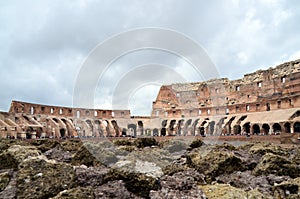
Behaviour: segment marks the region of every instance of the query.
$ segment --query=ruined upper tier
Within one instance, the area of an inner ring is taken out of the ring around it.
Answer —
[[[228,78],[214,79],[205,82],[187,83],[181,83],[162,86],[155,101],[153,103],[152,117],[187,117],[204,116],[230,114],[267,111],[271,110],[292,108],[295,107],[300,107],[300,102],[299,98],[300,90],[300,59],[295,61],[287,62],[276,67],[265,70],[259,70],[253,73],[246,74],[242,79],[230,80]]]

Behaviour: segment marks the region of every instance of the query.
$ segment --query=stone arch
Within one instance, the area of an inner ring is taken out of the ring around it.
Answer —
[[[60,128],[60,137],[64,138],[65,136],[66,138],[66,129],[62,128]]]
[[[162,124],[162,127],[166,127],[167,125],[167,120],[163,120],[161,124]]]
[[[32,127],[28,127],[26,131],[26,139],[31,139],[32,138],[32,134],[34,131]]]
[[[246,134],[250,134],[250,130],[251,126],[250,127],[250,122],[248,122],[243,125],[243,130]]]
[[[208,128],[209,126],[208,131],[209,129],[209,134],[212,135],[214,134],[215,126],[216,122],[214,121],[212,121],[210,122]]]
[[[268,124],[264,123],[262,126],[262,130],[265,135],[268,135],[269,134],[270,126]]]
[[[108,137],[112,137],[112,130],[110,124],[111,123],[107,120],[104,120],[104,122],[106,125],[105,124],[106,128],[106,136]]]
[[[281,125],[278,123],[274,123],[272,126],[272,127],[274,134],[280,134],[282,130]]]
[[[123,137],[126,137],[127,135],[127,130],[124,128],[123,128],[121,133]]]
[[[203,121],[201,124],[201,126],[204,126],[207,122],[208,121]]]
[[[260,128],[258,124],[253,124],[252,128],[253,132],[253,134],[257,134],[256,135],[260,134]]]
[[[72,134],[72,127],[70,126],[65,118],[61,118],[61,121],[65,124],[67,132],[66,130],[66,136],[68,136]]]
[[[38,127],[36,130],[36,135],[38,138],[45,137],[45,134],[43,132],[43,128],[42,127]]]
[[[138,121],[138,129],[137,129],[140,135],[144,135],[144,126],[143,121],[139,120],[141,121]]]
[[[156,128],[154,128],[153,131],[153,136],[159,136],[159,130]]]
[[[59,122],[57,118],[52,118],[55,123],[56,121],[57,125]]]
[[[167,124],[167,120],[163,120],[161,124],[162,124],[161,132],[161,136],[166,136],[166,130],[167,132],[166,128]]]
[[[91,120],[87,119],[86,122],[88,124],[89,130],[91,132],[86,132],[88,133],[87,136],[94,136],[94,127]]]
[[[181,129],[183,125],[184,121],[184,119],[180,119],[177,124],[177,128],[176,126],[177,130],[177,135],[181,136],[180,135],[182,134]]]
[[[127,129],[128,127],[129,132],[133,132],[133,136],[136,136],[137,126],[136,124],[128,124]],[[126,136],[126,134],[124,135],[123,131],[122,133],[122,136]]]
[[[116,120],[112,120],[111,123],[115,132],[115,137],[119,137],[120,135],[120,131],[121,131],[119,126],[118,125]],[[136,136],[136,132],[135,131],[134,136]]]
[[[144,131],[145,136],[151,136],[151,134],[152,132],[150,128],[146,128]]]
[[[196,119],[193,123],[192,125],[192,129],[191,133],[194,137],[196,133],[196,128],[200,119]],[[198,133],[199,133],[199,132],[198,131]]]
[[[227,117],[223,117],[221,118],[220,118],[216,125],[216,130],[215,130],[217,135],[219,135],[223,134],[226,130],[224,127],[223,129],[224,121]]]
[[[295,122],[294,125],[294,132],[296,133],[300,133],[300,122]]]
[[[200,130],[200,134],[201,136],[205,136],[205,129],[202,125],[199,129]]]
[[[169,135],[173,135],[174,130],[175,132],[175,128],[176,120],[174,119],[170,121],[169,128],[168,127],[169,131]]]
[[[242,130],[240,125],[236,125],[232,128],[235,128],[233,130],[235,135],[240,134],[241,134],[241,130]]]
[[[161,129],[161,136],[166,136],[166,128],[164,127],[162,128]]]
[[[237,116],[232,116],[234,117],[231,117],[227,123],[225,124],[225,128],[226,130],[224,131],[228,133],[226,134],[231,134],[232,130],[231,125],[233,121],[236,117]]]
[[[94,123],[98,125],[102,124],[101,123],[100,120],[95,120]]]
[[[192,119],[188,119],[185,124],[184,126],[183,133],[184,136],[188,135],[188,129],[192,122]]]
[[[103,129],[102,131],[101,124],[102,124],[100,120],[94,120],[95,126],[95,130],[97,131],[98,135],[96,133],[96,137],[97,136],[103,137],[104,133],[103,135]]]
[[[287,133],[291,133],[291,124],[288,122],[287,121],[284,125],[284,132]]]

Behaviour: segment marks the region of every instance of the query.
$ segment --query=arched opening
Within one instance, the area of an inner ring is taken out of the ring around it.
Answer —
[[[159,132],[157,128],[154,128],[153,131],[153,136],[159,136]]]
[[[300,122],[296,122],[295,124],[294,122],[294,132],[296,133],[300,133]]]
[[[188,119],[190,120],[187,120],[184,126],[183,133],[183,134],[185,137],[188,133],[188,129],[192,122],[192,119]]]
[[[167,120],[163,120],[161,124],[162,124],[162,127],[166,127],[167,125]]]
[[[266,111],[270,111],[270,103],[266,103]]]
[[[66,119],[62,118],[61,117],[61,121],[65,124],[67,128],[66,132],[66,136],[68,134],[72,135],[72,126],[71,128]],[[68,133],[67,134],[67,132],[68,132]]]
[[[30,109],[30,113],[32,116],[35,112],[35,109],[36,108],[32,107]]]
[[[260,128],[258,124],[254,124],[252,127],[253,131],[253,134],[257,134],[256,135],[260,134]]]
[[[211,121],[209,124],[209,134],[213,135],[215,128],[215,121]]]
[[[164,126],[161,130],[161,136],[166,136],[166,128]]]
[[[203,121],[201,124],[201,126],[204,126],[207,122],[208,121]]]
[[[98,135],[98,136],[102,137],[103,136],[103,132],[101,128],[101,122],[98,120],[96,120],[94,121],[95,125],[95,130],[97,131]]]
[[[120,135],[120,129],[118,125],[116,120],[112,120],[111,123],[115,131],[115,137],[119,137]],[[134,133],[133,136],[136,136],[136,133]]]
[[[140,134],[140,135],[144,135],[144,131],[143,122],[142,121],[138,121],[138,130]]]
[[[262,127],[262,133],[266,135],[270,134],[269,133],[270,127],[268,124],[263,124]]]
[[[289,122],[286,122],[284,125],[284,129],[285,131],[283,132],[287,133],[291,133],[291,126]]]
[[[162,124],[161,132],[161,136],[166,136],[166,132],[167,120],[163,120],[161,124]]]
[[[66,130],[63,128],[61,128],[60,131],[60,135],[63,139],[66,135]]]
[[[111,133],[110,124],[108,120],[104,120],[105,122],[105,124],[104,124],[106,128],[107,135],[105,136],[109,137],[112,137]]]
[[[76,111],[76,117],[79,118],[80,118],[80,111],[78,111],[80,110]]]
[[[136,132],[137,126],[136,124],[128,124],[128,126],[127,126],[131,136],[136,136]],[[122,135],[123,136],[124,136],[123,132]],[[125,135],[126,137],[126,134]]]
[[[201,136],[205,136],[205,128],[204,127],[200,127],[200,134]]]
[[[86,122],[88,125],[92,134],[90,135],[94,136],[94,130],[93,125],[91,121],[92,120],[86,120]],[[88,136],[90,136],[89,134]]]
[[[26,131],[26,139],[31,139],[32,137],[32,135],[33,131],[34,131],[32,127],[29,127]]]
[[[95,120],[94,122],[96,125],[100,125],[100,121],[99,120]]]
[[[56,123],[58,123],[58,119],[57,118],[53,118],[53,121]]]
[[[182,134],[181,129],[183,125],[184,121],[183,119],[182,119],[178,121],[177,128],[177,135],[181,135]]]
[[[277,135],[281,133],[281,127],[279,123],[274,123],[276,124],[272,124],[274,125],[272,126],[274,134]]]
[[[235,135],[241,134],[241,126],[239,125],[235,125],[233,130]]]
[[[199,121],[199,119],[197,119],[193,122],[192,127],[192,131],[191,133],[194,137],[196,134],[196,127]],[[198,131],[198,133],[199,133],[199,132]]]
[[[26,139],[31,139],[31,133],[30,132],[26,132]]]
[[[26,116],[24,115],[23,117],[26,121],[30,123],[30,119]]]
[[[37,138],[41,138],[42,137],[43,129],[40,127],[36,129],[36,136]]]
[[[127,131],[124,127],[122,130],[122,136],[125,137],[127,136]]]
[[[224,131],[228,133],[226,134],[231,134],[232,130],[231,125],[233,121],[236,117],[237,116],[233,116],[233,118],[232,116],[226,124],[225,123],[225,128],[227,129]]]
[[[151,130],[150,128],[146,128],[145,131],[145,135],[147,136],[151,136],[152,131]]]
[[[171,120],[168,128],[169,134],[170,135],[174,135],[172,134],[177,132],[173,132],[176,130],[175,129],[176,120]]]
[[[250,128],[250,122],[248,122],[244,124],[243,127],[244,133],[249,134],[250,134],[250,130],[251,126]]]

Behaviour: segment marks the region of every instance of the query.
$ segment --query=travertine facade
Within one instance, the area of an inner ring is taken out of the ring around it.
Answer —
[[[26,138],[45,137],[75,137],[79,136],[92,137],[132,135],[136,136],[145,135],[210,135],[233,134],[267,134],[300,132],[300,59],[265,70],[256,71],[255,73],[247,74],[241,79],[231,81],[226,78],[210,80],[205,82],[165,85],[161,87],[156,100],[153,104],[152,117],[132,117],[129,110],[105,110],[62,107],[34,104],[16,101],[12,101],[9,112],[0,112],[0,137]]]
[[[153,105],[152,117],[160,117],[172,119],[180,118],[188,121],[191,118],[198,118],[197,123],[195,119],[193,124],[195,128],[200,127],[202,132],[213,134],[229,133],[233,134],[248,133],[270,133],[286,131],[287,132],[295,131],[300,132],[300,124],[294,121],[291,124],[290,120],[298,117],[298,109],[300,105],[300,60],[288,62],[267,70],[260,70],[250,74],[247,74],[241,79],[231,81],[226,78],[212,80],[205,82],[175,84],[162,86],[156,100]],[[248,116],[257,121],[243,122]],[[276,115],[280,114],[282,120],[278,121]],[[264,122],[265,115],[272,117]],[[254,118],[260,118],[259,122]],[[199,125],[199,121],[203,123]]]

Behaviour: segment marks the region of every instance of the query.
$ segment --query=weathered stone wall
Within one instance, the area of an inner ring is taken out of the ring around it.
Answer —
[[[49,115],[63,117],[75,117],[80,118],[84,117],[89,118],[99,118],[97,119],[105,118],[109,119],[116,118],[130,118],[130,110],[109,110],[91,109],[77,108],[63,107],[44,105],[16,101],[12,101],[9,112],[12,113],[21,113],[33,115],[38,115],[40,114],[45,115]]]
[[[153,105],[152,117],[161,117],[172,118],[174,117],[207,116],[253,112],[267,111],[271,110],[284,109],[296,107],[300,107],[300,103],[299,99],[300,93],[300,60],[289,62],[267,70],[260,70],[250,74],[246,74],[242,79],[234,80],[230,81],[226,78],[210,80],[211,81],[196,83],[188,83],[168,85],[162,86],[156,100]]]
[[[262,70],[246,75],[241,79],[231,81],[226,78],[209,80],[205,82],[165,85],[161,87],[153,106],[152,114],[148,117],[132,117],[129,110],[108,110],[75,108],[44,105],[16,101],[12,101],[9,113],[0,112],[0,137],[26,138],[47,137],[95,137],[128,136],[176,135],[203,135],[248,134],[300,133],[300,65],[299,60],[282,64],[274,69]]]

